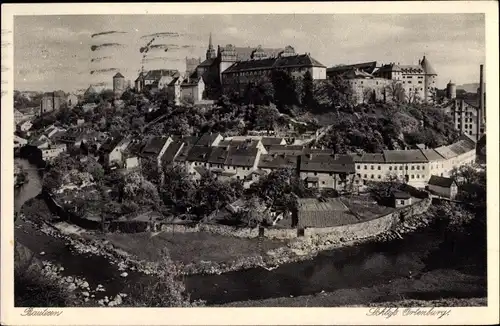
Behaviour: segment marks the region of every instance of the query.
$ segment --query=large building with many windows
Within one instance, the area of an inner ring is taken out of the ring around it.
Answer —
[[[211,35],[210,35],[208,48],[206,52],[206,59],[197,66],[190,78],[202,77],[205,83],[209,88],[215,84],[221,85],[224,92],[228,92],[235,91],[239,93],[243,90],[250,84],[269,76],[270,72],[275,69],[282,69],[294,76],[304,75],[308,70],[314,79],[326,79],[326,67],[310,56],[310,54],[298,54],[292,46],[287,46],[283,48],[241,47],[237,47],[231,44],[214,48]]]
[[[360,103],[372,101],[389,101],[398,100],[410,102],[429,102],[433,101],[435,97],[437,72],[425,56],[417,64],[409,65],[403,65],[396,63],[382,64],[376,61],[350,65],[342,65],[328,68],[326,72],[328,77],[341,76],[347,79],[351,85],[357,102]]]

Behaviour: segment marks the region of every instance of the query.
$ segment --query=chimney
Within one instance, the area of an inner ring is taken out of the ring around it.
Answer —
[[[479,111],[477,117],[478,117],[477,126],[477,141],[479,140],[481,133],[480,131],[482,122],[485,120],[485,116],[484,101],[485,100],[484,95],[484,66],[482,63],[480,66],[480,72],[479,99]]]

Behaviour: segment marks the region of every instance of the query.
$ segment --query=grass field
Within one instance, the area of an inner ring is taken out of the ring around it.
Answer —
[[[269,250],[283,246],[284,242],[276,240],[262,239],[262,243],[259,247],[259,240],[255,239],[243,239],[212,234],[203,232],[185,233],[161,232],[153,236],[149,233],[125,234],[110,234],[106,235],[106,239],[110,241],[113,245],[144,260],[153,261],[158,260],[162,248],[167,248],[173,260],[182,262],[186,264],[193,262],[205,261],[220,262],[229,262],[242,257],[247,257],[264,254]]]

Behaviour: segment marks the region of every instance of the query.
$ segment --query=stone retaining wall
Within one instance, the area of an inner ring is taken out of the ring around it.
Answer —
[[[426,211],[431,203],[431,198],[426,198],[410,206],[399,209],[389,214],[364,222],[340,226],[324,228],[306,228],[304,231],[304,236],[324,235],[328,234],[335,238],[343,238],[360,239],[377,235],[390,229],[400,221],[401,216],[404,216],[420,214]],[[206,224],[200,224],[193,226],[165,224],[160,229],[164,231],[181,233],[196,232],[208,232],[228,236],[243,238],[255,238],[259,236],[259,228],[245,228],[220,225]],[[290,239],[298,237],[298,233],[296,228],[265,228],[263,237],[274,239]]]

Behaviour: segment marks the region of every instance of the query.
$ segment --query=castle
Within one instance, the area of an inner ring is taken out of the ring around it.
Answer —
[[[348,80],[351,86],[357,103],[363,103],[373,101],[391,101],[395,100],[411,102],[430,102],[434,100],[436,88],[436,82],[437,72],[432,66],[428,59],[424,56],[416,65],[401,65],[397,63],[382,64],[375,61],[371,62],[349,65],[342,65],[328,68],[326,72],[328,77],[341,76]]]
[[[294,48],[290,46],[283,48],[263,48],[259,46],[255,48],[249,47],[237,47],[231,44],[222,47],[218,46],[216,51],[212,42],[212,35],[210,34],[205,60],[198,65],[190,77],[194,79],[201,77],[208,86],[220,86],[224,93],[232,92],[243,93],[249,84],[261,80],[269,75],[272,70],[279,69],[285,70],[292,75],[296,76],[300,75],[304,75],[306,71],[309,71],[314,79],[326,79],[326,66],[323,65],[308,54],[297,54]]]

